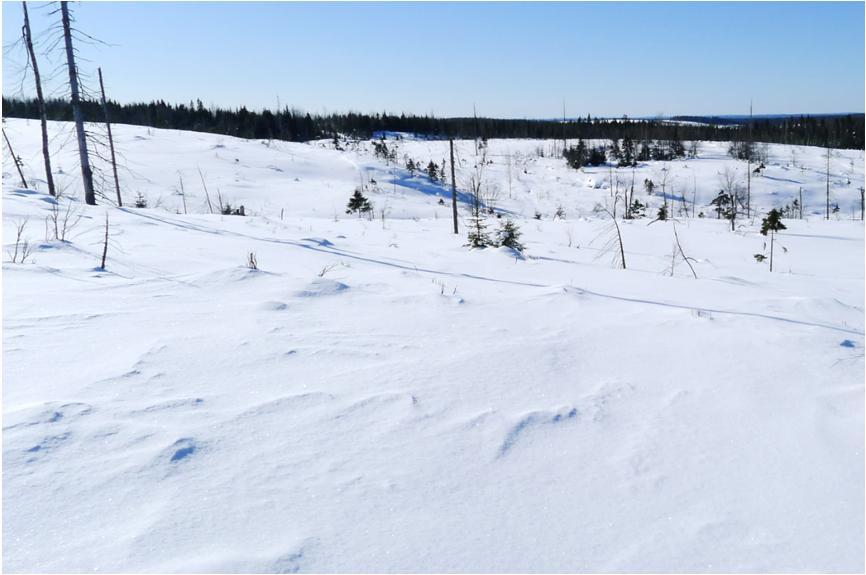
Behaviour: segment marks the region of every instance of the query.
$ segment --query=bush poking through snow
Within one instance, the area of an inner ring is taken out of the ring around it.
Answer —
[[[505,220],[504,222],[500,222],[500,227],[496,232],[496,242],[498,246],[503,246],[508,247],[518,252],[523,252],[524,247],[519,241],[521,234],[518,226],[512,220]]]
[[[228,202],[223,207],[221,211],[222,215],[232,215],[245,216],[245,209],[243,205],[241,205],[237,208],[233,208]]]
[[[24,263],[31,254],[32,252],[32,248],[28,240],[22,237],[29,218],[25,218],[16,223],[16,238],[14,248],[7,251],[12,263]]]
[[[147,208],[148,206],[147,199],[143,196],[141,192],[138,192],[134,204],[134,208]]]
[[[249,269],[254,270],[258,270],[257,256],[256,256],[255,252],[249,252],[247,258],[247,262],[246,264]]]
[[[60,201],[61,197],[59,195],[51,205],[51,210],[50,215],[45,218],[46,235],[46,240],[57,240],[65,242],[68,234],[76,227],[83,217],[72,201],[68,201],[65,210],[61,210]]]

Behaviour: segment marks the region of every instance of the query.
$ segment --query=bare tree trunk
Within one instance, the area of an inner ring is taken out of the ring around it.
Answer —
[[[35,84],[40,117],[42,137],[42,147],[44,164],[46,175],[46,181],[50,195],[55,196],[56,194],[51,167],[48,144],[47,121],[40,74],[32,41],[32,36],[26,2],[22,2],[24,13],[24,22],[23,33],[34,74]]]
[[[863,192],[864,189],[863,186],[860,186],[860,220],[862,223],[864,214],[866,214],[866,202],[864,202]]]
[[[111,160],[116,190],[118,206],[122,208],[122,201],[118,175],[110,121],[109,113],[105,93],[101,66],[98,71],[101,94],[101,98],[106,124],[109,143]]]
[[[829,169],[830,163],[830,149],[828,146],[827,150],[826,175],[826,212],[825,219],[829,221],[830,209],[830,196],[829,192],[830,186],[830,173]]]
[[[3,135],[11,154],[22,182],[22,187],[27,189],[27,184],[22,172],[20,163],[17,156],[16,156],[4,128],[2,131]]]
[[[187,214],[187,205],[185,196],[185,192],[182,175],[179,170],[178,174],[179,178],[180,190],[181,194],[184,211],[184,214]],[[281,212],[281,221],[282,219],[282,210]]]
[[[612,220],[614,224],[616,230],[617,236],[620,252],[622,267],[622,269],[626,269],[626,262],[624,253],[623,240],[622,242],[621,232],[615,217],[613,217]]]
[[[690,258],[686,256],[680,243],[676,229],[676,222],[673,223],[673,228],[676,244],[680,254],[683,259],[687,264],[692,272],[695,279],[697,279],[697,275],[691,263]],[[672,276],[673,274],[673,265],[672,267]]]
[[[453,221],[454,233],[459,234],[458,225],[457,195],[456,186],[454,156],[454,146],[453,139],[449,139],[450,147],[450,153],[452,184],[452,203]]]
[[[475,155],[478,156],[478,126],[477,113],[476,108],[474,102],[473,105],[474,126],[475,138]]]
[[[105,225],[104,242],[100,268],[105,271],[107,252],[108,247],[109,229],[109,218],[108,213],[106,210],[105,221]]]
[[[86,135],[83,123],[83,117],[80,104],[79,90],[77,69],[75,64],[68,7],[68,1],[61,1],[62,22],[64,33],[71,94],[71,101],[77,134],[80,160],[85,196],[85,202],[89,205],[96,205],[91,168],[87,148]]]
[[[566,126],[566,112],[565,101],[563,101],[563,155],[567,149]]]
[[[800,187],[799,190],[799,208],[800,214],[799,214],[801,221],[803,218],[803,208],[802,191],[802,187]]]
[[[209,210],[209,213],[213,214],[213,210],[212,205],[206,185],[204,176],[202,171],[199,166],[198,170],[202,183],[206,197],[207,202]]]
[[[774,233],[771,229],[771,247],[770,260],[769,269],[771,273],[773,270],[773,266],[774,244]]]
[[[751,218],[751,204],[750,200],[751,180],[751,156],[753,152],[752,123],[752,103],[750,99],[749,135],[748,157],[747,158],[748,162],[747,169],[747,183],[746,206],[747,218]]]

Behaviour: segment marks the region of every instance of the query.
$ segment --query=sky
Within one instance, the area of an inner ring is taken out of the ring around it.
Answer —
[[[83,82],[95,89],[96,66],[102,66],[109,98],[122,102],[158,99],[177,103],[200,99],[206,104],[254,109],[288,106],[315,113],[355,111],[470,116],[475,105],[481,117],[544,118],[566,116],[623,116],[744,114],[753,100],[755,114],[864,112],[864,6],[862,2],[683,3],[613,2],[571,3],[450,3],[84,2],[71,4],[78,29],[108,45],[77,38]],[[23,16],[20,2],[3,2],[3,95],[34,94],[32,76],[22,77],[26,54],[19,41]],[[28,6],[39,53],[48,52],[59,35],[56,5],[35,1]],[[63,96],[64,55],[56,49],[39,58],[51,94]]]

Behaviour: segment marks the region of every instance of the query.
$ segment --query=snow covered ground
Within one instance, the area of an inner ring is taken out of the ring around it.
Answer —
[[[760,216],[740,221],[735,233],[724,220],[679,217],[676,230],[699,279],[679,259],[671,272],[672,222],[621,221],[628,270],[615,269],[603,247],[611,232],[608,168],[570,169],[549,154],[553,142],[491,140],[484,181],[498,188],[496,204],[522,227],[526,258],[504,249],[468,250],[464,232],[451,234],[449,189],[375,159],[370,141],[342,153],[329,140],[297,145],[122,125],[115,129],[126,168],[120,176],[128,206],[140,191],[152,207],[143,209],[60,201],[82,218],[65,242],[46,239],[45,220],[53,207],[41,178],[38,122],[8,119],[4,126],[24,165],[29,189],[23,189],[7,155],[3,166],[3,570],[9,572],[82,571],[257,572],[635,572],[863,572],[864,558],[864,228],[850,217],[864,180],[863,152],[837,150],[831,157],[831,199],[841,209],[824,222],[824,151],[773,145],[765,174],[752,180],[752,200]],[[725,166],[745,174],[745,164],[726,157],[724,144],[702,143],[699,159],[642,165],[635,173],[639,198],[657,208],[661,196],[646,197],[641,182],[667,174],[673,192],[709,215]],[[807,219],[789,220],[778,238],[774,273],[752,255],[767,252],[759,218],[796,197],[802,186]],[[426,162],[448,159],[447,142],[401,140],[398,154]],[[72,145],[58,153],[56,178],[71,198],[81,192]],[[376,210],[374,221],[344,214],[349,195],[362,182]],[[35,253],[23,264],[8,261],[17,223],[24,221]],[[249,217],[208,215],[200,168],[211,200],[244,205]],[[474,142],[457,142],[460,184],[473,172]],[[106,212],[111,236],[106,270],[98,270]],[[69,124],[52,123],[57,146],[68,138]],[[256,253],[259,271],[244,266],[249,252]],[[621,168],[616,177],[630,185],[633,171]],[[183,177],[188,215],[178,192]]]

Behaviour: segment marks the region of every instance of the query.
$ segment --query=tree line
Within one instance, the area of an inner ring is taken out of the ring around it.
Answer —
[[[276,112],[270,110],[252,111],[244,107],[232,109],[206,106],[199,100],[185,104],[171,104],[162,100],[122,104],[110,100],[103,104],[97,101],[83,100],[79,104],[85,121],[102,122],[107,109],[114,123],[206,132],[246,138],[298,141],[332,137],[337,133],[360,138],[370,138],[381,132],[405,132],[433,138],[484,139],[490,138],[583,139],[690,141],[755,141],[786,144],[822,146],[845,149],[864,149],[864,115],[805,116],[717,122],[712,118],[704,118],[705,123],[698,122],[696,117],[688,117],[694,122],[686,124],[658,119],[599,119],[590,117],[564,120],[504,119],[476,117],[439,118],[426,115],[341,113],[314,115],[286,107]],[[2,98],[3,117],[39,119],[39,108],[36,98]],[[44,112],[49,120],[73,121],[71,102],[63,99],[47,99]]]

